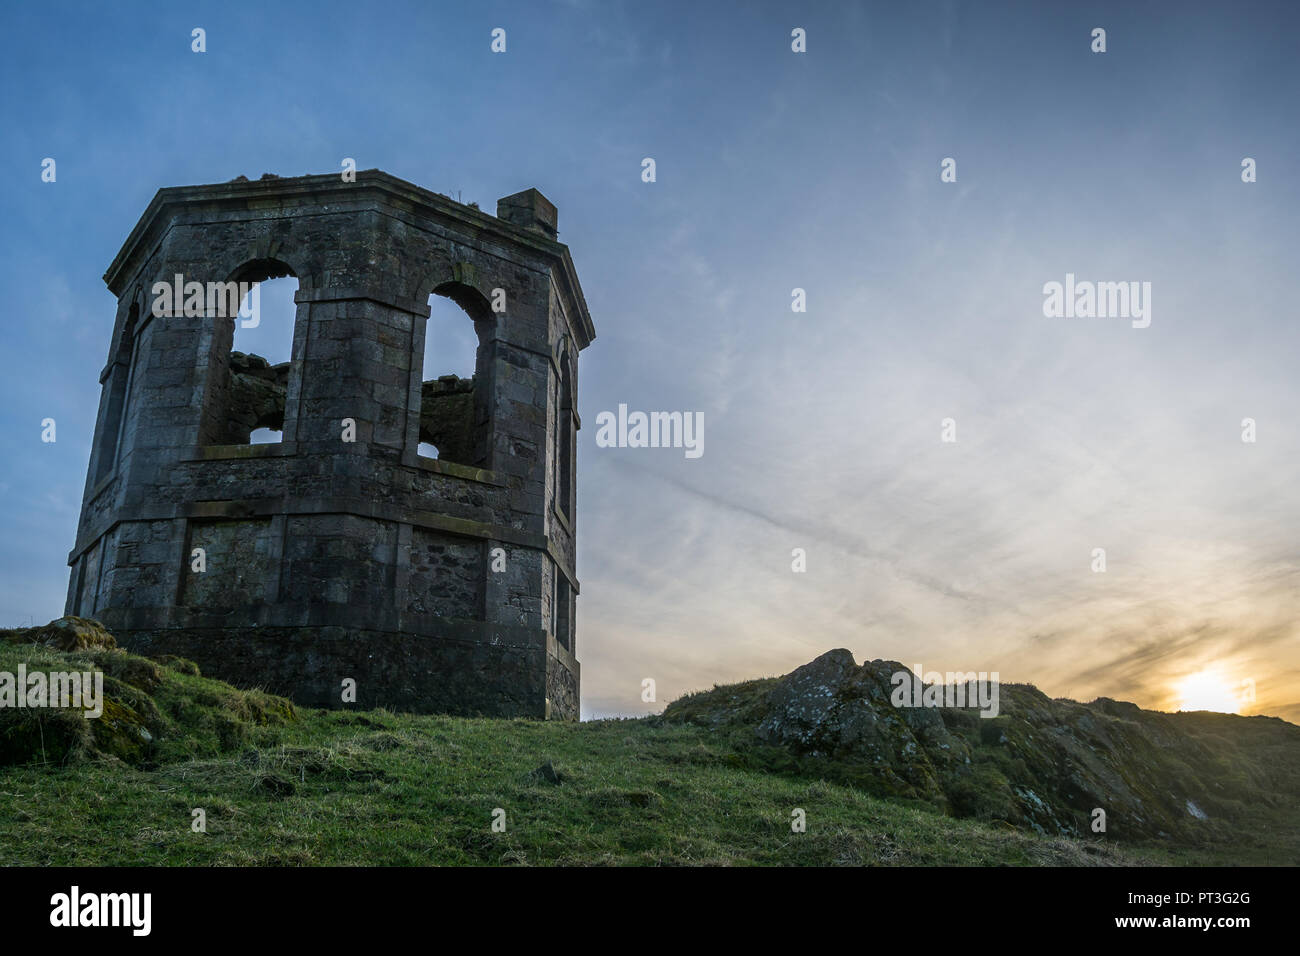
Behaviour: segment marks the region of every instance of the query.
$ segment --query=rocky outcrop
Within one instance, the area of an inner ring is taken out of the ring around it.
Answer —
[[[1185,842],[1240,838],[1242,820],[1300,806],[1300,728],[1276,718],[1202,713],[1163,714],[1104,697],[1087,704],[1048,697],[1029,685],[1000,685],[998,716],[984,717],[977,708],[894,706],[892,675],[912,673],[898,662],[875,660],[857,666],[849,650],[832,650],[783,677],[718,688],[675,701],[663,718],[715,726],[749,765],[821,776],[858,786],[875,794],[926,801],[956,815],[1001,821],[1050,835],[1088,836],[1103,810],[1106,835],[1129,838],[1171,838]]]
[[[949,732],[937,710],[921,708],[894,708],[890,703],[892,673],[906,668],[894,662],[874,661],[858,667],[849,651],[840,649],[825,654],[782,679],[769,693],[766,714],[756,727],[759,739],[801,754],[858,764],[889,792],[908,795],[938,794],[942,776],[957,762],[970,762],[965,741]]]
[[[0,642],[12,644],[30,644],[61,651],[73,651],[91,649],[113,649],[118,647],[114,637],[97,621],[74,616],[67,616],[52,621],[48,624],[29,628],[0,629]]]

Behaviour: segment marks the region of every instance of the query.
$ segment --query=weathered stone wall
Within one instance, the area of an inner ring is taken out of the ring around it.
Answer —
[[[269,578],[278,571],[272,551],[271,522],[269,518],[237,520],[195,521],[189,523],[189,544],[191,551],[201,549],[205,570],[181,575],[182,588],[181,603],[190,607],[237,610],[266,600]],[[130,567],[129,558],[121,563]]]
[[[438,459],[473,466],[483,466],[487,449],[485,436],[487,422],[478,417],[476,405],[476,389],[473,379],[462,379],[454,375],[446,375],[423,383],[419,432],[419,441],[430,443],[438,449]]]
[[[282,430],[284,421],[289,363],[285,362],[272,366],[261,356],[232,352],[230,358],[230,372],[226,435],[223,443],[246,444],[252,432],[261,428]]]
[[[578,665],[564,666],[547,654],[543,634],[512,636],[495,645],[473,630],[448,624],[444,630],[418,635],[369,629],[363,626],[322,624],[298,627],[269,626],[258,628],[255,641],[242,629],[198,624],[181,629],[135,629],[130,644],[138,654],[172,653],[202,662],[203,674],[239,685],[257,685],[273,693],[289,695],[303,706],[340,708],[342,680],[356,679],[356,707],[489,716],[574,719],[577,713]],[[547,693],[551,687],[574,691],[562,700],[548,704]],[[557,667],[564,672],[564,679],[552,676]]]
[[[555,240],[554,208],[533,189],[501,201],[502,220],[372,170],[348,184],[331,175],[161,190],[104,277],[120,300],[75,548],[70,556],[69,612],[99,618],[127,645],[196,658],[206,672],[242,684],[266,684],[305,703],[338,707],[343,679],[357,680],[359,704],[486,714],[577,717],[579,665],[555,637],[551,601],[557,573],[576,591],[572,513],[559,520],[554,508],[560,364],[565,354],[576,383],[576,354],[595,336],[567,250]],[[291,273],[299,283],[292,359],[280,366],[232,352],[233,318],[152,314],[152,288],[178,275],[197,282],[254,281]],[[474,380],[419,381],[429,298],[433,292],[455,299],[476,325],[481,345]],[[245,445],[255,428],[283,426],[281,443]],[[437,433],[438,461],[419,456],[418,443]],[[505,313],[489,308],[495,288],[506,291]],[[192,571],[193,549],[203,548],[207,570]],[[490,556],[505,551],[505,570],[493,572]]]
[[[478,619],[482,618],[484,568],[482,542],[420,528],[414,528],[410,547],[407,610],[412,613],[429,614],[456,619]]]

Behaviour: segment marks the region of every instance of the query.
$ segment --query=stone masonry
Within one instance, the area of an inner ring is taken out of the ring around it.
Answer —
[[[191,657],[210,676],[287,695],[306,706],[343,707],[345,681],[356,681],[356,706],[485,715],[577,719],[580,669],[575,656],[575,458],[577,358],[595,334],[568,250],[556,238],[557,210],[535,188],[501,199],[495,217],[375,170],[354,174],[277,178],[162,189],[156,194],[104,277],[118,302],[72,566],[66,613],[99,619],[129,649]],[[292,359],[281,366],[232,350],[236,316],[206,307],[202,315],[158,314],[156,284],[204,284],[297,277]],[[480,341],[472,380],[421,369],[431,293],[451,297],[466,313]],[[282,430],[279,444],[248,444],[258,427]],[[438,459],[418,454],[422,440],[438,445]]]

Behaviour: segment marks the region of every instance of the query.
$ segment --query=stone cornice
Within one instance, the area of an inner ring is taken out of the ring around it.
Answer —
[[[309,199],[324,207],[333,199],[353,201],[366,196],[397,208],[404,208],[437,221],[453,223],[477,236],[485,236],[515,247],[524,247],[554,263],[558,285],[576,310],[579,349],[587,347],[596,334],[568,248],[564,244],[378,170],[357,171],[355,182],[344,182],[340,174],[330,174],[162,188],[158,190],[103,276],[110,290],[120,298],[127,281],[139,267],[170,221],[171,209],[197,206],[248,209],[273,201]]]

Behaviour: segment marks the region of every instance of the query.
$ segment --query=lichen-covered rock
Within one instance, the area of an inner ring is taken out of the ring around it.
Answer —
[[[114,637],[97,621],[74,616],[65,616],[42,626],[12,629],[0,631],[0,640],[14,644],[34,644],[62,651],[70,651],[96,648],[101,649],[110,649],[118,647]]]
[[[975,707],[894,706],[892,675],[912,672],[897,662],[876,660],[857,665],[849,650],[829,651],[780,679],[765,679],[694,694],[668,705],[663,718],[710,726],[725,735],[749,764],[777,770],[820,774],[883,795],[924,799],[959,815],[1002,821],[1048,835],[1090,836],[1102,810],[1108,837],[1184,840],[1231,839],[1253,806],[1300,805],[1300,728],[1275,718],[1201,713],[1162,714],[1103,697],[1090,704],[1051,699],[1032,686],[1001,684],[997,716],[985,716]]]
[[[944,799],[938,775],[943,767],[969,757],[966,742],[949,734],[937,710],[911,707],[897,708],[891,705],[891,675],[907,669],[897,662],[873,661],[858,667],[849,651],[837,648],[790,673],[773,688],[767,699],[767,714],[757,727],[758,736],[767,743],[779,745],[798,753],[852,762],[873,771],[891,790],[929,799]]]

